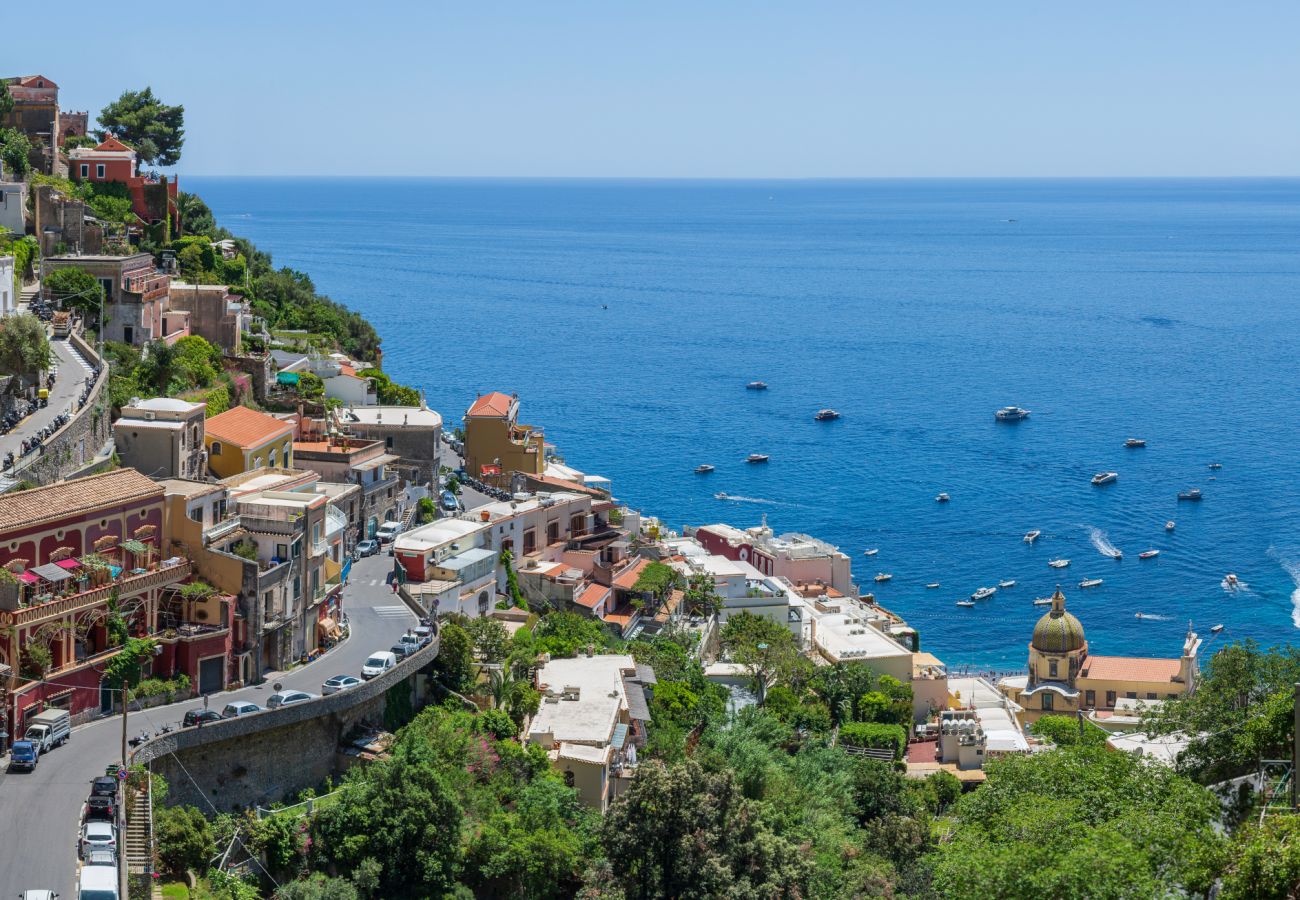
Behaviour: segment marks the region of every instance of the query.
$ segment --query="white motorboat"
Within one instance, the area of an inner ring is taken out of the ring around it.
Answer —
[[[837,411],[829,408],[818,410],[814,417],[818,421],[830,421],[840,418],[841,414]]]
[[[1090,481],[1095,486],[1100,486],[1112,483],[1116,481],[1118,477],[1117,472],[1104,472],[1095,474]]]
[[[1090,588],[1099,586],[1103,583],[1103,579],[1097,578],[1085,579],[1079,582],[1079,588]]]
[[[1232,573],[1228,573],[1221,582],[1221,586],[1227,590],[1236,590],[1244,586],[1238,577]]]
[[[1176,497],[1180,501],[1200,501],[1203,499],[1201,490],[1197,488],[1193,488],[1185,491],[1179,492]]]
[[[998,583],[998,588],[1003,589],[1008,589],[1013,587],[1016,585],[1016,581],[1012,579],[1004,580]]]
[[[1035,529],[1028,532],[1024,535],[1023,540],[1026,543],[1033,544],[1041,534],[1040,530]]]
[[[702,474],[710,473],[715,471],[715,466],[708,464],[701,464],[694,469],[695,473]]]
[[[1060,569],[1070,566],[1070,559],[1055,559],[1048,562],[1049,567]]]
[[[769,456],[765,454],[752,453],[744,460],[748,463],[767,463],[769,460]]]
[[[1171,532],[1175,530],[1176,524],[1173,520],[1168,520],[1165,524],[1165,529],[1167,532]]]
[[[1124,447],[1132,449],[1133,448],[1146,448],[1146,439],[1130,438],[1124,442]]]
[[[946,493],[941,493],[936,496],[935,501],[941,503],[945,503],[950,501],[950,496]]]
[[[1138,554],[1139,559],[1150,559],[1159,556],[1160,552],[1158,549],[1148,549],[1150,550],[1143,551]]]
[[[927,589],[936,589],[940,587],[940,583],[928,583],[926,586]]]
[[[1052,604],[1054,598],[1048,597],[1041,597],[1033,599],[1033,605],[1038,606],[1047,606]]]
[[[879,553],[879,548],[869,548],[864,551],[864,555],[869,556],[874,556]]]
[[[1222,468],[1222,464],[1216,462],[1209,464],[1208,468],[1212,470],[1218,470]]]
[[[956,605],[960,607],[973,607],[976,605],[974,601],[970,600],[960,600],[956,601]]]
[[[874,579],[876,583],[883,583],[892,580],[892,574],[886,573],[881,572],[876,575]]]
[[[1148,618],[1147,614],[1140,612],[1135,613],[1135,618],[1140,619]]]
[[[745,387],[750,390],[766,390],[768,386],[764,381],[751,381]]]
[[[1223,629],[1224,625],[1220,624],[1216,624],[1210,629],[1211,633],[1216,634],[1220,633]]]
[[[1010,422],[1023,420],[1030,415],[1030,411],[1016,406],[1009,406],[1000,409],[995,412],[995,420],[1002,422]]]
[[[727,500],[731,498],[727,493],[723,492],[719,492],[714,494],[714,499],[719,500]]]
[[[974,592],[971,596],[971,600],[975,601],[988,599],[996,593],[996,588],[982,587]]]

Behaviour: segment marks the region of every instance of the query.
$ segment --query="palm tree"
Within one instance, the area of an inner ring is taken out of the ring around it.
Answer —
[[[507,667],[493,669],[489,673],[489,690],[494,708],[499,709],[505,706],[517,680]]]

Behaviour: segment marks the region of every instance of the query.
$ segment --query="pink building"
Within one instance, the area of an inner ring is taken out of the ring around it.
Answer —
[[[70,177],[74,180],[101,183],[121,183],[126,185],[131,196],[135,214],[146,223],[155,224],[167,217],[171,218],[174,227],[179,228],[179,216],[176,204],[178,185],[174,179],[136,174],[137,156],[135,151],[119,140],[110,136],[94,148],[75,148],[68,153]]]
[[[743,530],[724,524],[703,525],[694,531],[694,537],[709,553],[749,564],[764,575],[782,577],[795,584],[821,584],[829,586],[847,596],[857,596],[858,590],[852,576],[850,558],[837,548],[813,537],[794,532],[776,536],[765,520],[761,525]]]

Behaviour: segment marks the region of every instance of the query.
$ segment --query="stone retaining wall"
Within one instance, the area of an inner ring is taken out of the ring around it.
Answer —
[[[430,668],[438,653],[437,640],[388,672],[357,687],[315,700],[261,713],[172,732],[142,745],[131,754],[135,763],[147,763],[169,783],[168,804],[193,804],[207,814],[281,802],[337,773],[336,756],[341,739],[356,725],[382,726],[389,688],[404,686],[411,690],[413,707],[419,708],[426,696],[422,673]]]
[[[108,366],[102,366],[100,376],[81,410],[75,413],[66,425],[44,442],[41,450],[18,465],[14,476],[16,480],[27,480],[39,485],[46,485],[65,478],[86,474],[104,462],[94,459],[111,437],[111,418],[108,402]],[[92,366],[97,359],[93,349],[79,335],[74,334],[68,340]]]

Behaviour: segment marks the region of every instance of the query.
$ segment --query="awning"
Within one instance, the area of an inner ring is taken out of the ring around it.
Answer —
[[[616,750],[621,750],[626,742],[629,729],[628,725],[624,723],[619,723],[614,728],[611,741],[611,746]]]
[[[144,544],[135,540],[128,540],[120,544],[121,548],[130,552],[138,554],[148,552],[148,547]]]
[[[18,580],[31,584],[37,583],[40,579],[30,571],[24,571],[16,576]]]
[[[623,684],[628,706],[628,713],[630,718],[642,721],[651,721],[651,716],[643,689],[641,685],[624,678]]]
[[[53,563],[67,570],[75,570],[81,567],[81,563],[75,559],[66,559]]]
[[[72,578],[72,575],[65,569],[55,564],[46,564],[30,570],[43,579],[50,582],[57,583]]]

